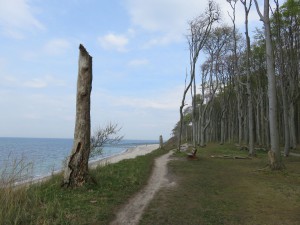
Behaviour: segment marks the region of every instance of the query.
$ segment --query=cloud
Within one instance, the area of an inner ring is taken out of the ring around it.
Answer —
[[[63,80],[61,80],[57,79],[50,75],[47,75],[43,77],[37,78],[31,78],[26,80],[18,78],[14,76],[8,75],[2,75],[1,77],[0,75],[0,80],[1,86],[12,88],[19,87],[29,88],[38,89],[45,88],[52,85],[53,86],[64,86],[65,84]]]
[[[131,18],[131,21],[133,25],[141,28],[147,31],[160,33],[160,38],[155,39],[151,40],[152,44],[166,44],[178,41],[178,40],[182,39],[186,29],[187,21],[202,12],[201,9],[204,9],[203,4],[207,1],[191,0],[154,0],[150,1],[130,0],[126,0],[126,7]]]
[[[0,0],[0,28],[3,34],[10,37],[18,39],[24,38],[24,33],[28,31],[37,30],[35,29],[41,30],[45,29],[44,25],[34,16],[32,6],[25,0]]]
[[[115,50],[120,52],[124,52],[127,51],[126,46],[128,45],[129,41],[129,39],[124,35],[118,35],[111,33],[108,34],[98,38],[98,41],[101,47],[107,50]]]
[[[205,11],[208,4],[208,0],[154,0],[150,1],[130,0],[125,0],[125,6],[129,14],[132,25],[143,29],[156,35],[156,37],[152,38],[143,46],[147,48],[158,45],[166,45],[184,40],[184,36],[187,32],[188,22]],[[232,10],[228,2],[224,0],[215,0],[219,5],[222,12],[222,18],[224,23],[231,25],[232,21],[228,15],[228,11],[231,15]],[[244,9],[242,4],[238,0],[236,7],[236,25],[243,30],[244,27]],[[258,27],[260,23],[254,4],[253,3],[249,16],[249,24],[257,22]]]
[[[106,104],[117,107],[123,106],[135,109],[146,109],[165,110],[169,110],[173,111],[178,109],[182,96],[184,88],[182,84],[181,86],[177,86],[169,89],[165,89],[161,91],[156,91],[152,93],[148,93],[145,97],[141,95],[136,97],[128,96],[120,96],[110,92],[104,91],[100,93],[96,93],[96,95],[101,95],[102,99],[106,99]]]
[[[145,59],[133,59],[135,60],[131,60],[128,64],[128,66],[133,67],[145,66],[145,65],[149,64],[149,60]]]
[[[56,38],[49,41],[45,44],[44,49],[45,52],[50,55],[58,55],[63,54],[68,51],[71,47],[71,42],[65,39],[60,38]]]
[[[97,99],[97,104],[92,104],[92,116],[93,120],[92,124],[100,124],[104,121],[115,121],[122,126],[122,133],[126,134],[126,138],[153,139],[155,135],[159,135],[160,132],[165,138],[169,137],[170,132],[178,120],[179,116],[179,106],[181,102],[182,94],[184,89],[184,85],[178,85],[180,86],[169,87],[145,93],[141,90],[138,95],[132,96],[121,95],[111,90],[99,89],[94,91],[92,99]],[[98,115],[101,115],[100,119]]]

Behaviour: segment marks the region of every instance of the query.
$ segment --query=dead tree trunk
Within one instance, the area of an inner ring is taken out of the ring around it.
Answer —
[[[88,172],[88,162],[90,151],[90,137],[91,139],[90,130],[90,97],[92,86],[92,58],[86,50],[83,45],[80,44],[79,49],[80,50],[79,57],[79,63],[77,86],[76,113],[76,119],[74,135],[74,139],[72,151],[67,163],[64,173],[64,178],[62,186],[67,187],[77,187],[81,186],[88,181],[89,177]]]
[[[163,139],[162,135],[160,135],[159,140],[159,146],[162,150],[163,146]]]

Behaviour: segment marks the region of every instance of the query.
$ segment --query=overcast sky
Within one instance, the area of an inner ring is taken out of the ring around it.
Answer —
[[[202,13],[207,5],[206,0],[42,0],[0,0],[0,137],[43,137],[72,138],[74,133],[76,88],[78,65],[79,44],[82,43],[93,57],[93,81],[91,118],[92,116],[92,130],[111,121],[119,124],[122,128],[121,133],[125,135],[125,139],[141,139],[156,140],[161,133],[167,140],[175,124],[179,118],[179,107],[184,86],[185,71],[188,66],[188,55],[186,39],[187,21]],[[230,22],[226,12],[231,9],[225,0],[218,0],[222,8],[224,21]],[[250,16],[251,27],[261,26],[253,6]],[[244,16],[242,8],[239,3],[237,19],[238,25],[242,30]]]

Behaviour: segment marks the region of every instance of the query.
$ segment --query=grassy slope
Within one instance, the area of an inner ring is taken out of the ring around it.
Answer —
[[[246,156],[247,152],[241,152],[237,150],[232,146],[209,145],[209,147],[199,150],[199,160],[191,161],[187,161],[185,155],[177,154],[174,161],[170,162],[169,167],[170,178],[177,182],[177,186],[167,189],[162,189],[151,203],[143,217],[141,224],[162,224],[167,225],[186,224],[196,224],[213,225],[228,224],[232,225],[245,224],[265,224],[284,225],[295,224],[300,224],[300,157],[291,157],[283,159],[288,169],[284,172],[258,171],[257,169],[264,167],[267,163],[266,154],[259,154],[257,159],[249,160],[240,160],[211,158],[210,155],[220,155],[225,154],[242,155]]]
[[[107,225],[114,216],[117,209],[128,200],[128,198],[145,185],[150,174],[153,165],[154,159],[160,155],[165,154],[167,150],[157,150],[145,156],[140,156],[135,159],[126,160],[91,171],[91,173],[97,182],[97,185],[93,185],[71,190],[60,188],[61,176],[56,176],[47,182],[40,185],[34,185],[26,191],[22,188],[16,191],[0,190],[0,198],[1,202],[0,213],[0,225],[21,224],[27,225],[34,224],[44,224],[55,225],[72,224],[76,225],[85,224],[95,224],[99,225],[103,224]]]

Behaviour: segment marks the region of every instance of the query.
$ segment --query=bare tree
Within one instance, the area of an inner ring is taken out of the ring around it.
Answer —
[[[190,56],[190,79],[188,84],[185,88],[182,101],[180,108],[180,126],[179,135],[178,150],[180,150],[183,122],[183,109],[185,105],[185,100],[187,92],[191,88],[192,84],[195,80],[196,66],[199,54],[205,43],[212,27],[213,23],[219,20],[220,16],[220,11],[218,5],[214,1],[210,0],[207,8],[205,12],[198,17],[193,20],[189,22],[189,33],[187,37],[189,46]],[[193,137],[193,142],[195,148],[196,146],[196,137],[194,132]],[[193,113],[196,109],[195,101],[195,96],[193,99]],[[196,121],[197,120],[193,119],[193,126],[196,126]]]
[[[271,33],[269,13],[269,0],[264,0],[264,14],[262,14],[260,10],[258,5],[257,0],[253,0],[255,1],[256,8],[261,20],[263,21],[264,26],[264,30],[266,45],[267,72],[268,80],[268,88],[269,110],[269,115],[270,135],[271,149],[269,152],[270,165],[271,169],[276,170],[284,169],[284,165],[282,161],[279,143],[278,121],[277,120],[277,103],[276,84],[275,69],[274,65],[275,65],[274,55],[271,37]]]
[[[96,156],[97,155],[102,154],[103,150],[103,147],[106,145],[112,145],[117,144],[122,140],[124,136],[121,136],[118,134],[121,129],[122,128],[117,126],[119,125],[117,124],[110,123],[103,128],[99,127],[100,128],[96,129],[92,137],[91,138],[91,150],[90,157]]]
[[[92,58],[84,47],[84,46],[80,44],[79,49],[80,50],[79,57],[79,62],[77,86],[76,113],[76,121],[75,126],[73,147],[64,172],[64,178],[62,186],[67,187],[76,187],[81,186],[89,180],[88,167],[88,161],[90,153],[90,97],[91,92],[92,88]]]

